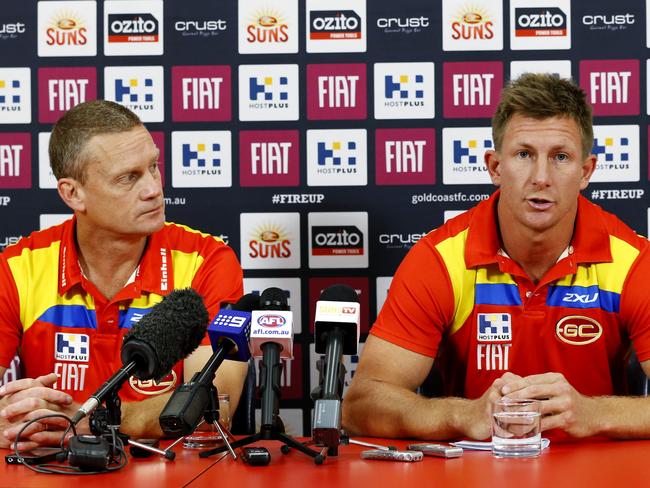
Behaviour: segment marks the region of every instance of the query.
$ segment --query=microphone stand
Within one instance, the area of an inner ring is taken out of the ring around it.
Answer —
[[[316,465],[320,465],[325,461],[327,447],[319,451],[313,450],[285,433],[283,424],[279,416],[280,384],[282,365],[280,358],[280,347],[277,343],[267,342],[262,344],[263,358],[260,367],[260,375],[261,379],[260,388],[262,393],[261,406],[261,426],[259,432],[236,441],[231,444],[231,448],[238,448],[262,440],[276,440],[282,442],[281,452],[286,455],[292,447],[313,458]],[[229,447],[222,446],[205,451],[198,455],[203,458],[223,452]]]

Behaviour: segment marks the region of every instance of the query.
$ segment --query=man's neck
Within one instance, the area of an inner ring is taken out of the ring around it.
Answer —
[[[80,266],[86,278],[93,283],[104,296],[110,300],[123,288],[138,266],[147,242],[147,236],[120,236],[95,229],[87,229],[82,222],[77,221],[76,232],[76,240]]]
[[[505,225],[506,229],[501,228],[501,240],[503,248],[510,258],[519,264],[527,275],[534,283],[538,283],[557,261],[570,244],[573,233],[573,227],[559,226],[541,232],[537,232],[524,228],[513,229],[512,223]]]

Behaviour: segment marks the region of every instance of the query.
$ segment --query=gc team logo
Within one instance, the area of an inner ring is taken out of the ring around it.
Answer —
[[[244,54],[265,53],[298,53],[298,0],[239,0],[238,4],[239,26],[239,53]]]
[[[374,68],[374,106],[376,119],[402,119],[407,118],[418,119],[431,118],[435,117],[434,74],[434,63],[375,63]]]
[[[560,320],[556,325],[556,335],[559,340],[567,344],[574,345],[587,345],[596,341],[601,337],[603,330],[602,326],[595,320],[591,318],[583,316],[567,316]]]
[[[510,30],[511,50],[532,50],[567,49],[571,49],[571,9],[570,0],[537,1],[525,0],[512,0],[510,4],[510,10],[511,26]]]
[[[476,2],[468,2],[464,0],[443,0],[442,6],[443,40],[443,51],[470,51],[503,50],[503,19],[502,2],[494,2],[483,0]]]
[[[176,371],[172,370],[167,376],[158,381],[154,380],[141,380],[132,375],[129,379],[129,386],[135,391],[141,394],[149,396],[158,395],[169,391],[173,389],[177,382],[178,377]]]
[[[97,55],[96,48],[97,29],[96,22],[96,1],[38,1],[38,57],[62,56],[66,57],[73,56],[93,56]]]
[[[639,125],[612,125],[608,126],[594,126],[594,145],[591,153],[597,156],[596,169],[591,178],[591,182],[639,181],[640,177],[639,148]]]
[[[10,124],[31,123],[31,79],[30,68],[0,68],[0,124]]]
[[[163,55],[163,0],[132,0],[128,2],[117,0],[105,0],[104,5],[104,55],[109,56]]]
[[[232,187],[231,136],[230,131],[173,131],[172,136],[172,187]]]
[[[240,252],[242,268],[247,269],[300,269],[300,213],[241,213],[240,218],[240,225],[241,245]]]
[[[487,184],[491,183],[484,161],[485,150],[493,149],[493,144],[491,138],[491,129],[486,127],[475,127],[471,128],[443,128],[443,184]]]
[[[298,110],[299,104],[298,71],[298,65],[239,65],[239,115],[241,121],[274,120],[298,120],[299,114]]]
[[[164,118],[163,66],[136,66],[134,67],[105,67],[104,75],[105,81],[105,98],[116,102],[128,108],[138,115],[143,122],[162,122]]]
[[[307,130],[307,186],[346,186],[367,185],[367,138],[365,129],[344,129],[340,130]]]
[[[307,36],[306,47],[307,52],[366,52],[366,0],[307,0],[306,31]]]
[[[89,336],[85,334],[61,333],[57,332],[55,335],[55,359],[59,361],[88,362],[89,360]]]

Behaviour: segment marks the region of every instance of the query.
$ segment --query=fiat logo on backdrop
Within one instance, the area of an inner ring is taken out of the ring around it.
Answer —
[[[556,326],[556,336],[563,342],[573,345],[585,345],[593,343],[601,337],[603,329],[601,325],[595,320],[591,318],[582,316],[567,316],[560,320]]]

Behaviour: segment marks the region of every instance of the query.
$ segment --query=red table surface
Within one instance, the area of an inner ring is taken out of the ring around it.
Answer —
[[[272,455],[271,465],[263,467],[252,467],[222,454],[206,459],[198,459],[197,452],[178,448],[176,460],[171,462],[157,456],[146,459],[130,459],[128,465],[118,472],[87,476],[65,476],[34,473],[21,466],[0,464],[0,487],[73,487],[83,483],[89,486],[119,488],[133,487],[149,488],[189,486],[211,488],[219,486],[270,488],[310,488],[314,486],[341,486],[414,488],[403,483],[417,483],[422,486],[523,488],[542,487],[584,487],[647,486],[650,481],[650,441],[593,441],[554,443],[536,459],[496,459],[489,452],[465,451],[461,458],[447,460],[433,457],[425,457],[423,461],[414,463],[366,460],[360,458],[359,453],[368,448],[355,445],[341,446],[337,457],[328,458],[322,466],[316,466],[311,458],[294,450],[285,455],[280,452],[280,442],[267,441],[255,444],[268,447]],[[377,439],[363,439],[372,442],[402,448],[409,442]]]
[[[354,445],[340,446],[338,457],[328,458],[322,466],[316,466],[311,458],[293,450],[287,456],[281,453],[277,442],[259,443],[269,448],[272,457],[271,464],[265,467],[252,467],[230,458],[223,458],[192,483],[192,487],[212,488],[226,482],[231,487],[255,486],[266,488],[297,488],[355,486],[362,488],[378,488],[382,487],[413,488],[417,486],[522,488],[541,487],[605,487],[650,486],[650,441],[606,441],[594,441],[553,443],[540,457],[529,459],[498,459],[484,451],[465,451],[462,457],[454,459],[426,457],[420,462],[398,462],[361,459],[359,453],[370,448]],[[376,439],[362,439],[384,445],[392,444],[402,449],[409,442]]]

